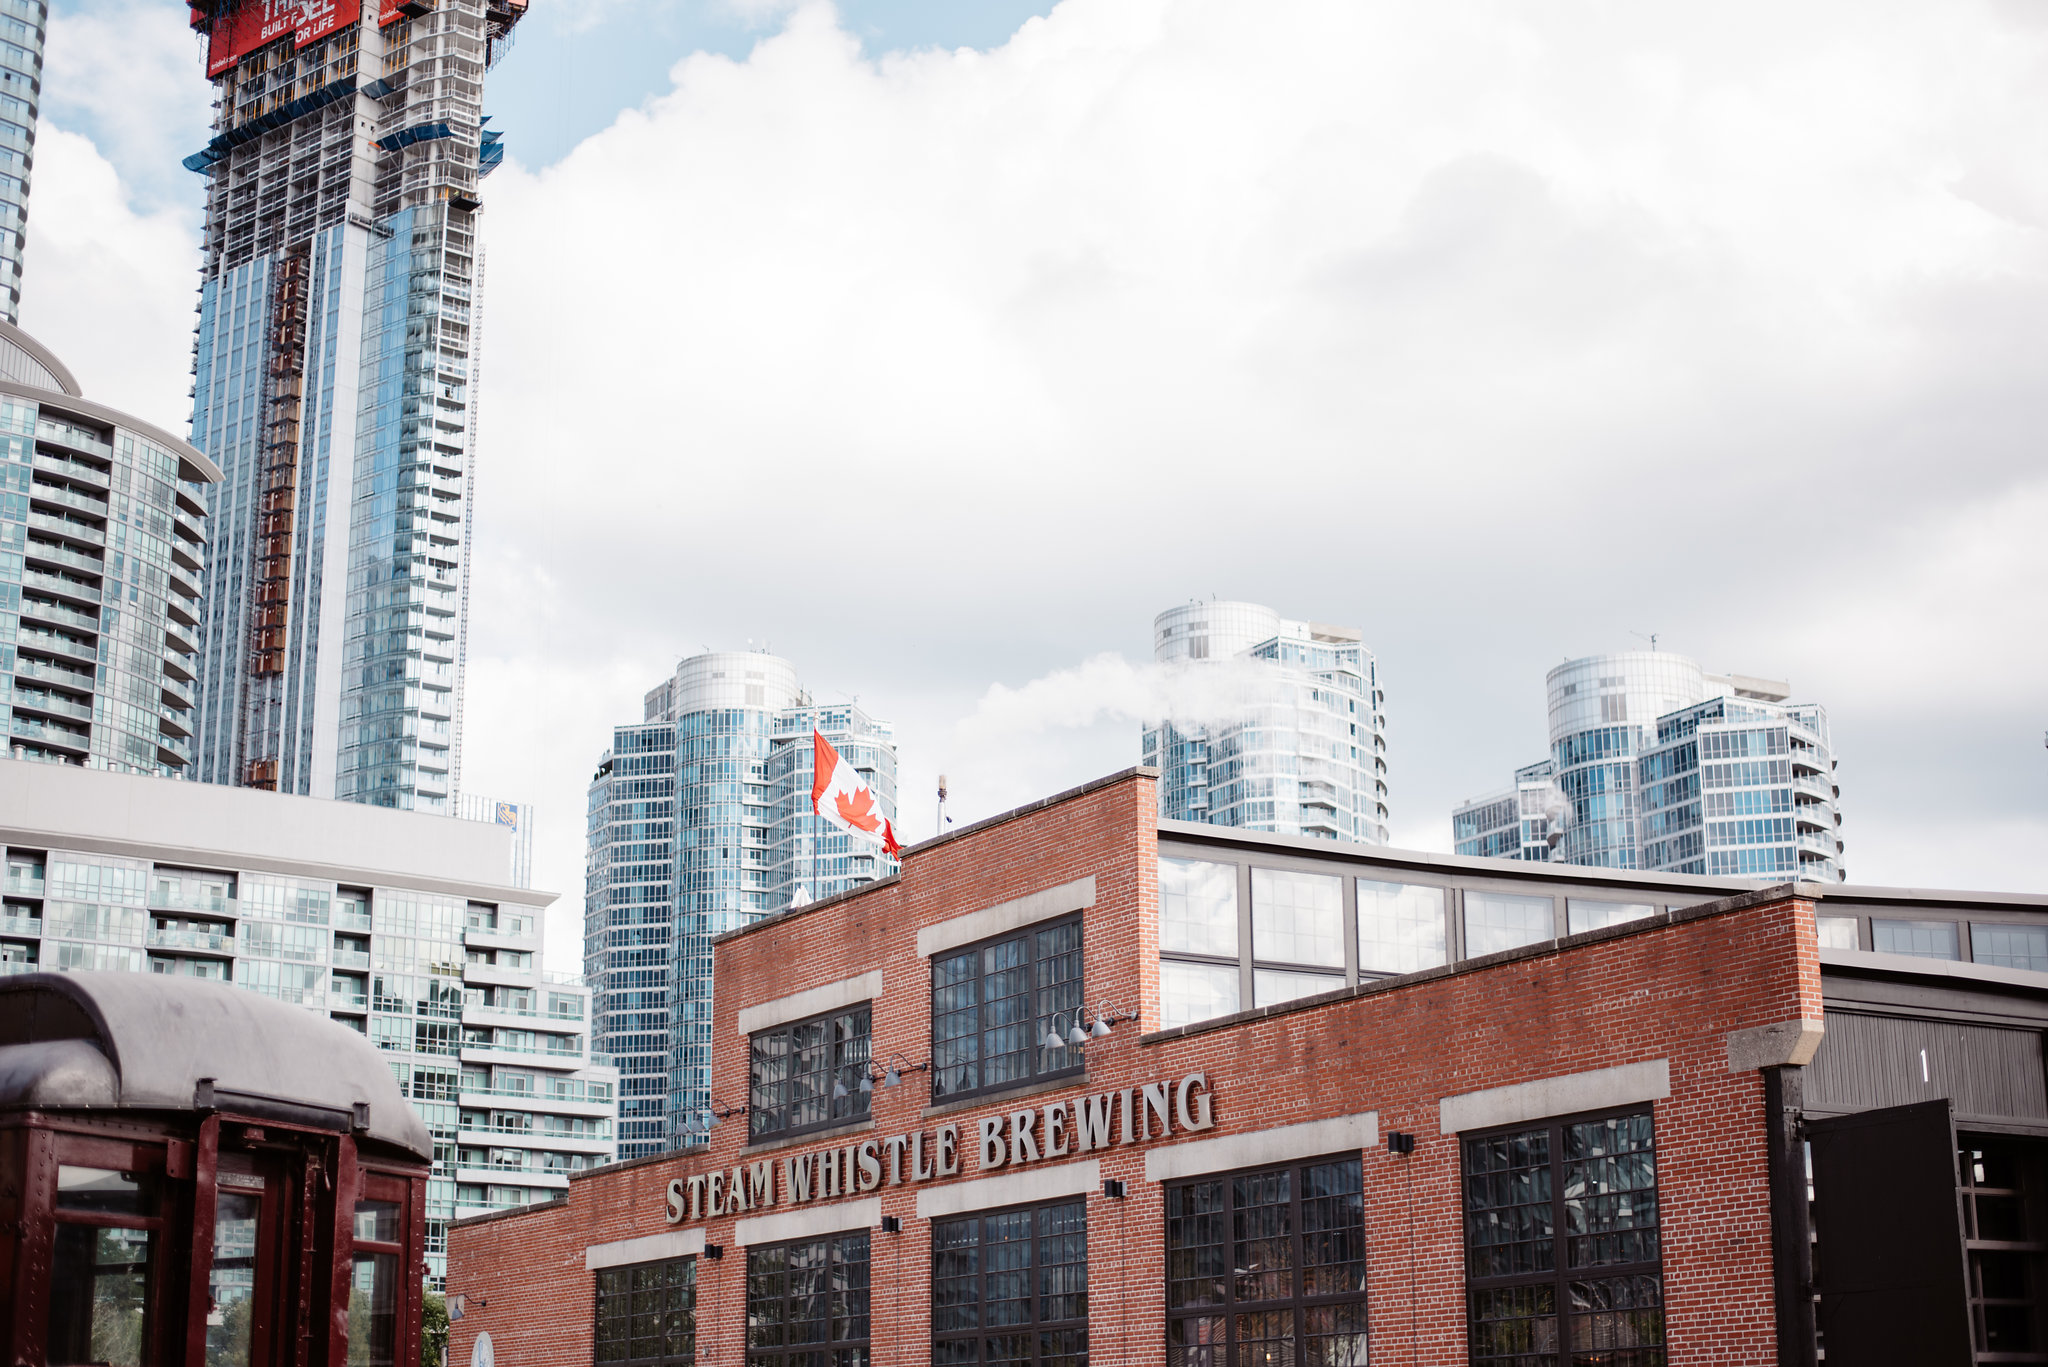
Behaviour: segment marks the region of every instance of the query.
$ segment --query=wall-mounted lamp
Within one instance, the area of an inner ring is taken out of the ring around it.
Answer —
[[[1127,1195],[1127,1187],[1124,1181],[1117,1179],[1104,1179],[1102,1186],[1103,1197],[1115,1199],[1124,1199]]]
[[[1385,1136],[1386,1148],[1390,1154],[1401,1155],[1413,1155],[1416,1143],[1415,1136],[1411,1133],[1388,1131]]]
[[[1063,1039],[1058,1028],[1058,1021],[1065,1012],[1054,1012],[1052,1019],[1052,1025],[1042,1042],[1047,1049],[1083,1046],[1090,1039],[1108,1038],[1112,1032],[1112,1022],[1135,1021],[1139,1018],[1137,1011],[1119,1012],[1105,1003],[1091,1011],[1085,1006],[1074,1009],[1069,1029]],[[1084,1013],[1092,1016],[1090,1024],[1083,1025]]]
[[[703,1251],[703,1256],[709,1260],[721,1260],[723,1255],[723,1246],[715,1244],[706,1244]]]
[[[886,1064],[871,1060],[864,1066],[858,1088],[865,1093],[871,1093],[878,1082],[884,1089],[900,1084],[902,1073],[929,1071],[929,1062],[914,1064],[900,1054],[891,1054]],[[845,1096],[843,1084],[835,1084],[835,1098]]]
[[[730,1106],[713,1097],[710,1101],[709,1107],[713,1115],[720,1120],[728,1119],[736,1115],[746,1115],[750,1109],[748,1105]]]
[[[884,1215],[881,1219],[881,1231],[887,1233],[900,1233],[902,1229],[902,1222],[900,1217]]]

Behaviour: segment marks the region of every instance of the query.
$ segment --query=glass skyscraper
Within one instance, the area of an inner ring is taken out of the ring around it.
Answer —
[[[507,47],[526,0],[194,0],[192,22],[208,39],[207,69],[217,91],[215,137],[185,163],[208,178],[204,258],[195,351],[192,440],[225,471],[205,585],[197,775],[209,781],[439,813],[450,810],[466,609],[467,492],[474,463],[473,395],[478,185],[502,154],[480,111],[485,71]]]
[[[1154,622],[1155,661],[1175,669],[1212,671],[1210,677],[1182,681],[1201,686],[1176,691],[1192,714],[1147,724],[1142,734],[1143,762],[1161,769],[1159,792],[1162,818],[1345,841],[1384,843],[1389,838],[1383,702],[1375,660],[1358,629],[1284,619],[1272,609],[1247,602],[1193,602],[1161,612]]]
[[[1654,649],[1570,660],[1548,672],[1551,758],[1517,771],[1515,788],[1462,803],[1452,814],[1455,849],[1459,854],[1686,873],[1837,882],[1842,880],[1839,797],[1826,713],[1820,706],[1788,704],[1785,684],[1746,676],[1707,674],[1691,659]]]
[[[158,428],[87,399],[64,364],[22,330],[0,321],[0,720],[9,754],[18,759],[181,777],[191,773],[200,566],[207,551],[207,511],[220,471],[199,450]]]
[[[585,976],[593,988],[594,1034],[621,1071],[621,1157],[657,1154],[700,1139],[710,1122],[711,937],[788,906],[800,885],[815,900],[893,874],[896,863],[873,845],[830,827],[810,812],[814,727],[864,774],[889,819],[895,816],[896,759],[891,728],[852,703],[820,704],[801,690],[790,662],[764,653],[728,652],[691,657],[644,699],[642,721],[617,727],[589,787],[585,913]]]
[[[0,0],[0,318],[10,324],[18,321],[26,222],[38,118],[48,6],[40,0]]]

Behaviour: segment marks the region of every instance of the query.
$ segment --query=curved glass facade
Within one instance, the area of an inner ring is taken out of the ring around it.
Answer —
[[[1466,802],[1451,814],[1457,854],[1711,875],[1831,882],[1844,880],[1838,788],[1825,708],[1788,702],[1784,684],[1737,675],[1709,675],[1684,656],[1645,650],[1567,661],[1547,675],[1552,757],[1518,771],[1516,789]]]
[[[17,321],[21,287],[23,255],[48,10],[39,0],[0,0],[0,316],[10,323]]]
[[[1553,777],[1567,804],[1568,820],[1554,858],[1564,863],[1636,869],[1635,804],[1635,761],[1662,714],[1699,702],[1705,695],[1704,675],[1696,662],[1667,652],[1641,651],[1571,660],[1551,670],[1547,676]]]
[[[63,389],[0,380],[0,691],[0,720],[15,758],[178,777],[188,776],[192,763],[195,647],[208,482],[217,477],[191,447]],[[39,348],[10,324],[0,324],[0,368],[11,374],[53,374],[35,361]]]
[[[1168,719],[1145,727],[1142,738],[1144,763],[1160,768],[1161,817],[1346,841],[1386,843],[1388,827],[1383,701],[1375,660],[1357,629],[1286,620],[1262,605],[1230,602],[1197,602],[1166,610],[1155,619],[1155,660],[1166,665],[1234,671],[1218,691],[1220,717]]]
[[[689,658],[644,700],[642,723],[619,727],[590,787],[585,902],[585,974],[593,988],[594,1033],[621,1071],[621,1156],[635,1158],[700,1140],[709,1124],[713,937],[789,905],[799,885],[815,900],[894,873],[896,861],[818,820],[810,810],[814,726],[867,777],[886,816],[895,819],[896,760],[891,729],[851,704],[819,705],[802,692],[790,662],[761,653],[718,652]]]

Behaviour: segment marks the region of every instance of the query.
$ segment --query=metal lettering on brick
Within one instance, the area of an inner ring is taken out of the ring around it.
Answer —
[[[1176,1081],[1161,1081],[981,1117],[964,1130],[960,1122],[778,1158],[764,1158],[668,1183],[665,1195],[667,1223],[672,1224],[866,1194],[879,1188],[959,1177],[970,1161],[978,1173],[990,1173],[1215,1128],[1212,1092],[1205,1072],[1195,1071]]]

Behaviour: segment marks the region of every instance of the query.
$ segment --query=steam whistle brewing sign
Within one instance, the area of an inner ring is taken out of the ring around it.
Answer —
[[[229,0],[208,27],[208,77],[214,77],[231,68],[250,53],[286,35],[293,35],[295,48],[301,48],[358,21],[361,11],[361,0]],[[195,27],[204,26],[204,19],[194,10]]]
[[[981,1173],[1086,1154],[1173,1135],[1211,1130],[1216,1124],[1207,1076],[1198,1070],[1181,1078],[983,1117],[965,1134],[960,1123],[784,1157],[768,1158],[668,1183],[665,1218],[670,1224],[867,1193],[879,1188],[958,1177],[971,1157]]]

